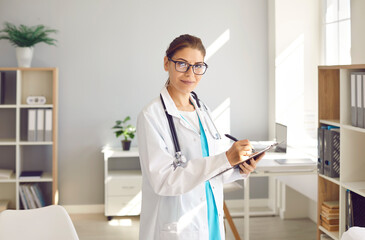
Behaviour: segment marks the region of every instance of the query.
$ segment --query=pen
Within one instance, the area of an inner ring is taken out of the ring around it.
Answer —
[[[225,134],[226,137],[236,142],[238,141],[238,139],[234,137],[229,134]],[[255,150],[252,146],[252,150],[251,150],[253,154],[255,151]],[[247,163],[250,164],[250,160],[248,160]]]
[[[239,140],[234,137],[228,134],[225,134],[226,137],[236,142],[237,141]]]

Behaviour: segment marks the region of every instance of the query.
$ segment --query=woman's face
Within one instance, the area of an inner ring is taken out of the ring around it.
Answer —
[[[194,74],[192,67],[189,68],[187,72],[184,73],[176,71],[174,62],[168,60],[168,59],[165,55],[164,62],[164,69],[169,72],[169,78],[170,82],[169,85],[169,89],[172,88],[171,90],[181,92],[179,93],[188,94],[195,89],[201,79],[202,75],[198,75]],[[173,55],[171,59],[175,61],[180,61],[188,63],[192,65],[199,63],[204,63],[204,58],[202,54],[199,50],[187,47],[178,51]]]

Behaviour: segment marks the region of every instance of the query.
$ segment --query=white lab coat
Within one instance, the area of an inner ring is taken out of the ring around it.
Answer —
[[[230,182],[247,177],[245,174],[240,174],[238,169],[228,171],[217,176],[216,175],[231,166],[224,152],[217,154],[219,140],[214,140],[208,130],[202,113],[196,105],[195,99],[191,98],[206,133],[209,149],[209,157],[203,158],[200,137],[181,117],[175,105],[166,88],[162,88],[161,94],[164,100],[168,113],[172,115],[181,149],[188,161],[185,168],[178,167],[174,171],[173,163],[175,151],[168,122],[159,96],[146,107],[145,107],[138,117],[137,128],[140,160],[143,179],[142,188],[142,207],[140,219],[140,239],[182,240],[209,239],[207,215],[207,206],[205,188],[205,181],[209,180],[216,203],[219,217],[221,240],[225,239],[223,220],[223,183]]]

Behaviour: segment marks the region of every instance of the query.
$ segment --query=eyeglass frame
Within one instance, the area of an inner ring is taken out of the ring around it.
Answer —
[[[187,63],[189,62],[181,61],[176,61],[169,57],[168,56],[168,60],[174,62],[175,66],[175,70],[179,72],[184,73],[188,71],[189,71],[190,67],[192,67],[193,73],[196,75],[203,75],[205,74],[207,69],[208,69],[208,65],[204,62],[201,64],[205,65],[206,69],[205,69],[204,73],[200,74],[195,73],[194,66],[198,65],[196,64],[192,64],[194,65]],[[187,71],[182,71],[184,72],[177,70],[176,65],[177,62],[182,62],[188,65],[187,69],[185,70]]]

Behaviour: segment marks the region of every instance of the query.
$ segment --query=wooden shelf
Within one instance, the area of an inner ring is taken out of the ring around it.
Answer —
[[[338,185],[340,185],[340,179],[338,178],[333,178],[326,176],[322,174],[319,174],[319,176],[329,181]]]
[[[16,140],[14,139],[0,139],[0,146],[15,146],[16,144]]]
[[[20,108],[53,108],[53,105],[52,104],[36,105],[31,105],[24,104],[20,105]]]
[[[324,66],[318,66],[318,110],[319,124],[325,124],[340,127],[340,174],[339,178],[331,178],[319,173],[318,178],[317,225],[318,225],[317,234],[317,240],[320,240],[320,233],[323,232],[332,238],[338,240],[346,229],[346,201],[344,196],[346,189],[365,197],[365,179],[364,175],[365,169],[365,165],[363,158],[365,155],[365,148],[360,146],[365,140],[365,129],[357,127],[351,126],[351,81],[350,77],[352,72],[365,72],[365,64],[358,64],[356,65]],[[340,227],[339,231],[331,232],[319,225],[320,219],[321,206],[324,201],[335,201],[339,201],[340,213]]]
[[[322,226],[319,226],[319,229],[330,237],[335,240],[339,240],[339,231],[329,231]]]
[[[343,128],[346,129],[362,133],[365,133],[365,128],[353,127],[355,126],[347,125],[342,125]]]
[[[51,182],[53,181],[52,174],[53,173],[48,172],[44,172],[40,178],[34,177],[36,178],[19,178],[19,182],[22,183],[39,182]]]
[[[16,105],[14,104],[8,104],[10,105],[4,104],[0,104],[0,109],[12,108],[16,108]]]
[[[344,182],[342,183],[342,187],[349,189],[349,190],[354,192],[364,197],[365,197],[365,181],[361,181],[357,182]]]
[[[0,177],[0,183],[15,183],[16,181],[14,172],[10,177],[9,179],[1,179]]]
[[[340,127],[340,120],[320,120],[320,123],[328,125]]]
[[[39,141],[34,142],[32,141],[21,141],[20,140],[19,145],[53,145],[53,142],[49,142],[41,141],[37,142]]]
[[[58,159],[57,133],[58,125],[58,68],[0,68],[3,78],[6,83],[4,97],[5,104],[0,105],[1,118],[5,117],[1,124],[0,133],[4,138],[0,140],[0,151],[1,161],[0,168],[9,166],[16,171],[9,179],[0,179],[0,196],[12,199],[10,208],[19,210],[21,208],[20,191],[20,184],[29,183],[39,183],[45,199],[47,199],[47,205],[54,204],[58,204]],[[28,127],[28,109],[52,109],[52,141],[27,141]],[[36,169],[44,172],[41,178],[35,178],[19,179],[20,172],[26,169]],[[46,96],[46,104],[42,105],[29,105],[25,103],[28,96]]]

